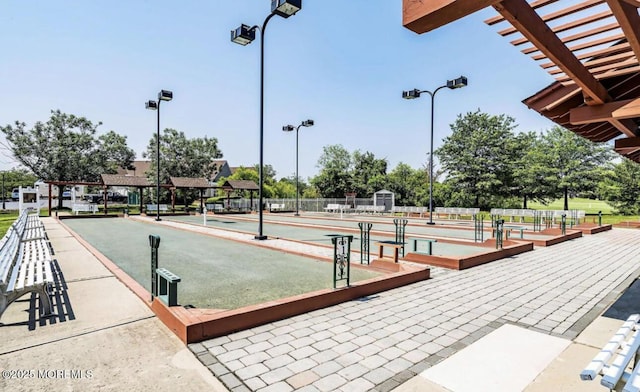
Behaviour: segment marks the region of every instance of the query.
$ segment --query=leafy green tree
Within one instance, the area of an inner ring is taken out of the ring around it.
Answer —
[[[357,149],[352,155],[353,168],[351,172],[353,186],[353,190],[360,197],[372,197],[375,192],[383,188],[380,185],[386,183],[383,179],[387,173],[387,159],[377,159],[373,153],[367,152],[363,153]]]
[[[417,205],[417,192],[421,187],[425,176],[423,170],[416,170],[404,163],[400,162],[388,175],[388,190],[394,192],[395,205]]]
[[[322,197],[329,198],[339,198],[344,197],[346,193],[353,191],[353,184],[351,174],[352,163],[351,154],[341,145],[331,145],[323,147],[323,153],[319,159],[317,165],[320,169],[320,173],[311,179],[311,183],[318,191]]]
[[[625,158],[623,158],[621,162],[615,165],[612,170],[603,182],[603,188],[602,193],[618,212],[624,215],[633,215],[640,214],[640,165]]]
[[[0,128],[14,157],[37,177],[45,181],[75,181],[96,182],[100,180],[100,174],[114,174],[118,167],[129,168],[135,156],[135,152],[126,145],[126,137],[111,131],[96,138],[97,127],[102,123],[94,124],[86,118],[64,113],[58,110],[52,111],[50,119],[46,123],[38,122],[29,130],[25,123],[16,121],[14,126],[10,125]],[[58,187],[58,208],[62,208],[62,194],[65,187]]]
[[[286,179],[281,179],[273,185],[273,189],[274,195],[271,197],[280,198],[295,198],[296,194],[295,182],[293,183]]]
[[[277,188],[275,197],[284,198],[295,198],[296,192],[296,179],[294,175],[290,177],[283,177],[275,184]],[[299,177],[298,180],[298,184],[299,194],[303,195],[308,185],[303,178]]]
[[[546,172],[555,185],[555,197],[564,197],[564,209],[569,210],[568,200],[570,192],[573,195],[597,188],[602,172],[597,168],[610,164],[613,156],[610,148],[603,144],[596,144],[561,127],[557,126],[542,135],[541,141],[543,154],[543,162],[546,166]]]
[[[554,171],[548,164],[544,147],[541,141],[541,137],[534,132],[525,132],[516,135],[515,140],[519,152],[514,161],[513,171],[514,183],[513,182],[514,195],[521,197],[523,201],[522,208],[527,208],[527,201],[532,200],[546,204],[554,198],[555,186],[554,187],[555,178]]]
[[[489,199],[493,196],[510,196],[512,191],[512,165],[515,155],[515,147],[513,131],[514,127],[514,119],[505,115],[493,116],[479,111],[459,116],[451,126],[452,134],[444,139],[443,145],[437,149],[435,153],[447,175],[447,181],[455,192],[471,196],[471,205],[458,205],[465,207],[478,207],[485,209],[489,207]]]
[[[209,179],[216,168],[214,161],[222,157],[222,153],[218,147],[218,142],[216,138],[196,138],[188,139],[183,132],[168,128],[163,131],[160,137],[160,183],[169,183],[171,177],[186,177],[205,178]],[[157,135],[154,134],[142,156],[151,159],[151,164],[147,176],[154,184],[157,179],[157,151]],[[191,201],[196,195],[187,190],[181,190],[182,195]]]

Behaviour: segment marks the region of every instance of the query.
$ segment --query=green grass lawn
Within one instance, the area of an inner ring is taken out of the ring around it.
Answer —
[[[603,215],[611,215],[614,208],[605,201],[594,200],[581,198],[571,198],[569,201],[569,209],[583,210],[588,214],[596,214],[601,210]],[[558,199],[547,205],[544,205],[540,203],[532,202],[528,202],[528,208],[538,210],[562,210],[564,206],[564,199]]]
[[[6,232],[11,225],[16,219],[18,215],[17,211],[11,211],[9,212],[0,212],[0,237],[4,236]]]

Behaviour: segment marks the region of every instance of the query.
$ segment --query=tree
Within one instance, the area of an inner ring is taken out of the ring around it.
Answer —
[[[599,181],[598,175],[603,172],[596,170],[601,166],[607,165],[612,160],[612,152],[608,146],[601,144],[596,144],[561,127],[557,126],[542,135],[543,164],[546,165],[547,170],[555,185],[555,197],[564,196],[564,209],[569,210],[568,199],[570,193],[576,194],[585,191],[595,190]]]
[[[527,133],[521,133],[516,136],[516,143],[520,152],[516,157],[514,164],[513,174],[514,180],[514,189],[523,200],[522,208],[527,208],[527,201],[532,200],[547,204],[554,197],[555,189],[553,168],[550,167],[546,158],[546,153],[540,136],[533,132]]]
[[[386,182],[382,179],[386,176],[387,166],[387,159],[377,159],[374,154],[368,151],[364,153],[357,150],[352,155],[353,170],[351,175],[352,177],[353,190],[359,197],[372,197],[375,192],[381,189],[380,184]]]
[[[625,215],[634,215],[640,213],[640,165],[628,159],[623,158],[622,162],[615,165],[612,170],[603,182],[604,188],[602,192],[608,201],[614,206],[616,210]]]
[[[511,195],[512,173],[512,164],[515,155],[513,137],[514,119],[505,115],[494,116],[478,111],[474,113],[468,113],[464,116],[460,115],[451,126],[452,134],[444,140],[443,145],[435,151],[443,168],[448,175],[447,180],[455,192],[469,195],[472,199],[472,207],[488,208],[491,196],[502,196],[507,197]]]
[[[418,192],[425,180],[425,173],[421,170],[416,170],[404,163],[400,162],[388,175],[388,186],[389,190],[394,192],[394,200],[397,205],[417,205],[418,196]],[[427,206],[428,204],[428,194],[427,196]]]
[[[218,147],[218,142],[216,138],[196,138],[188,139],[183,132],[168,128],[163,130],[160,140],[160,183],[169,183],[171,177],[183,177],[210,178],[215,169],[215,160],[222,157],[222,153]],[[157,182],[157,135],[154,133],[142,157],[150,158],[151,164],[147,175],[151,182]],[[185,195],[193,199],[194,195],[186,190],[182,190]]]
[[[94,124],[85,118],[63,113],[57,110],[51,112],[51,117],[46,123],[36,122],[33,128],[27,129],[25,123],[16,121],[14,126],[8,125],[0,129],[5,136],[10,149],[17,160],[39,178],[45,181],[73,181],[96,182],[100,180],[100,174],[115,174],[118,167],[129,168],[135,156],[134,151],[126,146],[126,137],[111,131],[106,134],[96,138],[97,127],[102,123]],[[58,187],[58,208],[62,208],[62,195],[65,187]]]
[[[311,184],[316,187],[322,197],[329,198],[339,198],[344,197],[346,193],[354,191],[350,173],[352,165],[351,155],[342,145],[331,145],[323,147],[323,153],[319,159],[317,166],[321,169],[318,175],[311,179]]]

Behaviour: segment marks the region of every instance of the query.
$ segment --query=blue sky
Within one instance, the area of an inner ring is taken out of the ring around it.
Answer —
[[[401,99],[401,91],[415,88],[431,90],[462,74],[468,78],[469,86],[456,90],[443,89],[436,95],[434,144],[437,149],[458,114],[478,110],[493,114],[508,114],[515,118],[519,131],[544,131],[554,125],[520,102],[552,82],[552,77],[496,33],[503,25],[489,27],[482,22],[496,13],[490,8],[421,36],[402,27],[402,0],[304,0],[302,10],[288,19],[274,17],[269,23],[265,37],[265,133],[264,162],[273,166],[278,178],[295,175],[295,134],[282,132],[283,124],[297,124],[310,117],[317,125],[300,129],[300,175],[305,178],[318,174],[317,161],[324,145],[340,144],[350,151],[369,151],[389,161],[389,172],[401,161],[417,168],[425,165],[429,148],[429,97],[408,101]],[[247,166],[258,163],[259,105],[259,40],[245,47],[230,42],[230,30],[242,24],[261,24],[270,11],[270,0],[196,1],[55,1],[4,1],[0,6],[0,46],[3,55],[0,64],[0,125],[6,125],[18,120],[30,125],[48,119],[53,108],[103,123],[98,132],[113,130],[125,136],[140,158],[156,128],[156,114],[143,108],[145,100],[154,99],[161,88],[174,91],[174,100],[161,105],[161,128],[176,128],[190,137],[217,137],[221,151],[232,166]],[[0,170],[16,166],[16,162],[2,149]]]

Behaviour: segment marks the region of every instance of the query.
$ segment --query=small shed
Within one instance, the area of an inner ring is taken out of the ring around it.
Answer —
[[[373,201],[374,206],[384,206],[384,212],[390,212],[393,208],[395,206],[394,193],[390,191],[382,189],[374,193],[374,203]]]

